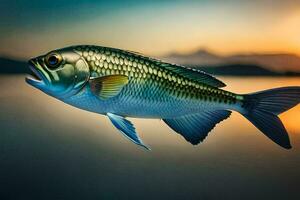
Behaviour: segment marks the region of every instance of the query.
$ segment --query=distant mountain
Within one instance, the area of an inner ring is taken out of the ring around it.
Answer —
[[[226,59],[228,63],[252,63],[257,64],[266,68],[277,71],[293,71],[300,72],[300,57],[296,55],[292,54],[250,54],[248,55],[237,55],[231,56],[227,58]]]
[[[278,71],[284,73],[288,71],[296,72],[300,72],[300,57],[296,55],[290,54],[244,54],[228,56],[220,56],[209,52],[205,50],[199,50],[189,54],[182,54],[172,53],[161,57],[162,60],[169,62],[186,65],[201,66],[231,65],[241,64],[243,65],[260,66],[266,69],[273,71]]]
[[[218,64],[222,63],[223,59],[223,57],[213,54],[205,50],[200,50],[190,54],[185,54],[171,53],[165,56],[161,57],[161,59],[174,63],[180,64],[195,65],[199,65],[199,64],[203,65],[207,65]]]
[[[28,73],[29,71],[29,70],[26,62],[20,61],[4,58],[0,58],[0,73],[3,74],[11,74]]]
[[[292,72],[288,71],[286,72],[272,71],[264,68],[257,65],[241,64],[229,64],[227,65],[212,66],[200,67],[190,66],[188,67],[196,68],[211,74],[216,75],[223,75],[228,76],[226,75],[233,76],[300,76],[300,72]]]

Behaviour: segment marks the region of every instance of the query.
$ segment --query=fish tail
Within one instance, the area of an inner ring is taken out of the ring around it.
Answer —
[[[243,96],[244,100],[243,99],[242,110],[239,112],[242,114],[254,125],[261,131],[269,138],[276,143],[281,146],[287,149],[291,149],[291,146],[288,134],[278,115],[286,111],[300,103],[300,87],[281,87],[283,88],[278,88],[267,90],[245,95]]]

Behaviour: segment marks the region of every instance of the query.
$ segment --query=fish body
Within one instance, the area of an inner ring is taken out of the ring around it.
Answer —
[[[27,82],[48,94],[64,102],[79,108],[108,116],[112,123],[127,137],[136,144],[146,147],[138,136],[133,125],[125,117],[152,118],[163,119],[166,124],[192,144],[197,144],[203,140],[216,124],[230,116],[231,111],[236,111],[242,114],[271,139],[278,144],[286,148],[290,148],[290,142],[285,129],[277,115],[286,110],[298,104],[300,100],[300,87],[294,87],[280,88],[247,95],[236,94],[222,89],[226,84],[210,75],[200,71],[173,64],[168,63],[133,52],[107,47],[79,45],[52,51],[45,55],[29,60],[30,66],[36,77],[27,77]]]
[[[89,67],[90,73],[90,78],[94,78],[113,75],[121,75],[128,76],[129,81],[119,94],[113,97],[105,100],[95,96],[89,87],[85,87],[80,93],[64,100],[66,102],[77,107],[102,114],[111,113],[117,113],[123,116],[150,118],[172,118],[193,113],[198,113],[203,110],[214,109],[232,109],[242,103],[238,100],[243,97],[218,88],[211,85],[222,86],[224,85],[216,80],[209,85],[197,79],[193,79],[176,72],[176,68],[179,68],[196,73],[191,69],[186,69],[180,66],[166,63],[134,53],[111,48],[103,47],[86,46],[75,48],[75,51],[85,59]],[[201,72],[205,76],[210,76]]]

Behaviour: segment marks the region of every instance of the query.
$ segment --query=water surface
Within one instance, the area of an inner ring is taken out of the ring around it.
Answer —
[[[5,198],[0,199],[300,199],[300,105],[280,116],[289,132],[293,149],[286,150],[278,146],[267,138],[245,119],[237,113],[233,113],[231,117],[217,126],[209,135],[203,143],[197,146],[192,146],[166,126],[161,120],[137,119],[132,119],[143,141],[151,147],[153,151],[147,151],[133,144],[122,136],[112,125],[106,117],[74,108],[46,95],[26,84],[23,76],[0,76],[0,195]],[[228,86],[229,90],[240,93],[254,92],[258,90],[291,85],[300,85],[300,78],[239,78],[227,77],[222,79]]]

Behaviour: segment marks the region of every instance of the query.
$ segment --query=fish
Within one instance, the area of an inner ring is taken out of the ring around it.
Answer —
[[[175,64],[169,63],[134,52],[115,48],[91,45],[76,45],[54,50],[43,55],[30,59],[28,63],[32,74],[26,77],[26,82],[32,86],[53,97],[65,103],[84,110],[107,116],[114,126],[126,137],[135,144],[150,150],[150,147],[141,140],[134,126],[128,118],[140,118],[161,119],[164,123],[190,143],[194,145],[200,144],[218,123],[230,117],[233,111],[241,114],[246,118],[266,136],[280,146],[286,149],[291,149],[291,144],[288,134],[278,115],[299,104],[300,100],[300,86],[295,86],[276,88],[245,94],[237,94],[223,89],[226,85],[220,80],[209,74],[202,71]]]

